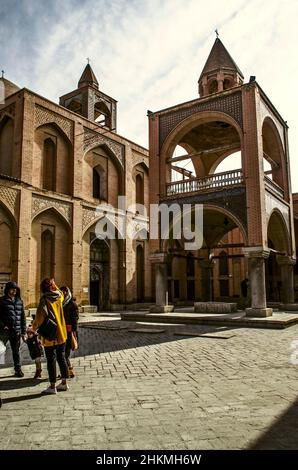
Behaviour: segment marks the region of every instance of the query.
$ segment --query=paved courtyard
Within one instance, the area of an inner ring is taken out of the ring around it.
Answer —
[[[291,354],[296,355],[290,344],[298,338],[298,325],[284,330],[235,329],[198,326],[137,324],[132,322],[121,322],[116,316],[98,317],[95,323],[80,323],[80,347],[73,360],[76,377],[69,382],[70,390],[54,396],[42,396],[41,392],[47,384],[47,375],[44,363],[42,380],[33,380],[34,365],[28,358],[25,344],[22,345],[25,377],[21,379],[13,378],[9,352],[7,356],[7,365],[0,367],[0,394],[3,399],[3,405],[0,411],[0,449],[220,449],[298,449],[298,366],[290,363]],[[165,330],[159,333],[131,332],[132,328],[156,330]]]

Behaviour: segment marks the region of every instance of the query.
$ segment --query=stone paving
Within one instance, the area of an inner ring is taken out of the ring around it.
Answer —
[[[42,396],[41,392],[48,383],[44,364],[43,380],[31,379],[35,367],[26,357],[26,345],[22,345],[25,377],[21,379],[13,378],[9,353],[6,365],[0,367],[0,394],[3,399],[3,405],[0,411],[0,449],[189,449],[298,449],[298,365],[291,364],[290,357],[298,360],[291,343],[298,338],[298,326],[283,330],[269,330],[220,328],[195,325],[150,325],[150,329],[166,330],[158,333],[129,332],[133,328],[148,328],[148,325],[120,321],[117,317],[95,317],[97,322],[81,324],[79,333],[80,349],[75,352],[73,360],[76,377],[69,382],[71,390],[52,396]]]

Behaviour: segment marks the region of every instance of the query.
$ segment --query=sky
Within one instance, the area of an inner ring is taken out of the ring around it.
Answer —
[[[198,98],[198,79],[215,39],[215,30],[248,82],[250,75],[255,75],[257,81],[289,126],[290,157],[292,177],[292,190],[298,192],[298,79],[297,40],[298,0],[169,0],[0,0],[0,70],[4,69],[6,78],[57,103],[60,96],[76,88],[88,56],[99,83],[100,90],[118,100],[118,116],[117,133],[148,148],[148,133],[147,110],[156,111],[179,103]]]

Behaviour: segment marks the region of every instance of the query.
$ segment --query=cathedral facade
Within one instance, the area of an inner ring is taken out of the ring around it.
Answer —
[[[119,308],[123,305],[146,301],[151,296],[151,277],[147,241],[138,235],[128,238],[118,236],[119,227],[115,224],[116,239],[100,239],[96,233],[97,223],[106,216],[114,223],[111,213],[118,210],[118,196],[126,196],[126,220],[147,230],[148,220],[140,211],[136,211],[134,203],[149,205],[148,153],[146,149],[117,134],[117,101],[100,91],[94,71],[88,63],[79,81],[77,89],[61,97],[59,105],[25,88],[21,89],[5,78],[0,79],[4,97],[0,107],[0,290],[11,278],[19,283],[26,306],[33,307],[37,304],[40,294],[40,281],[45,277],[54,277],[58,285],[69,285],[81,305],[95,305],[100,309]]]

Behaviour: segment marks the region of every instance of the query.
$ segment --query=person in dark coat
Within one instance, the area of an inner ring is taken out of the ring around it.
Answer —
[[[12,351],[15,373],[16,377],[24,377],[21,367],[20,351],[21,337],[25,342],[26,338],[26,321],[23,302],[21,296],[20,289],[15,281],[11,281],[6,284],[4,291],[4,296],[0,298],[0,320],[4,331],[7,335],[7,338],[10,344]]]
[[[78,341],[78,332],[77,334],[79,314],[78,307],[75,301],[69,288],[63,285],[60,289],[64,295],[63,308],[64,316],[66,325],[67,333],[67,338],[65,351],[65,355],[68,367],[69,378],[73,378],[75,375],[70,360],[70,353],[72,349],[72,336],[73,334]]]

